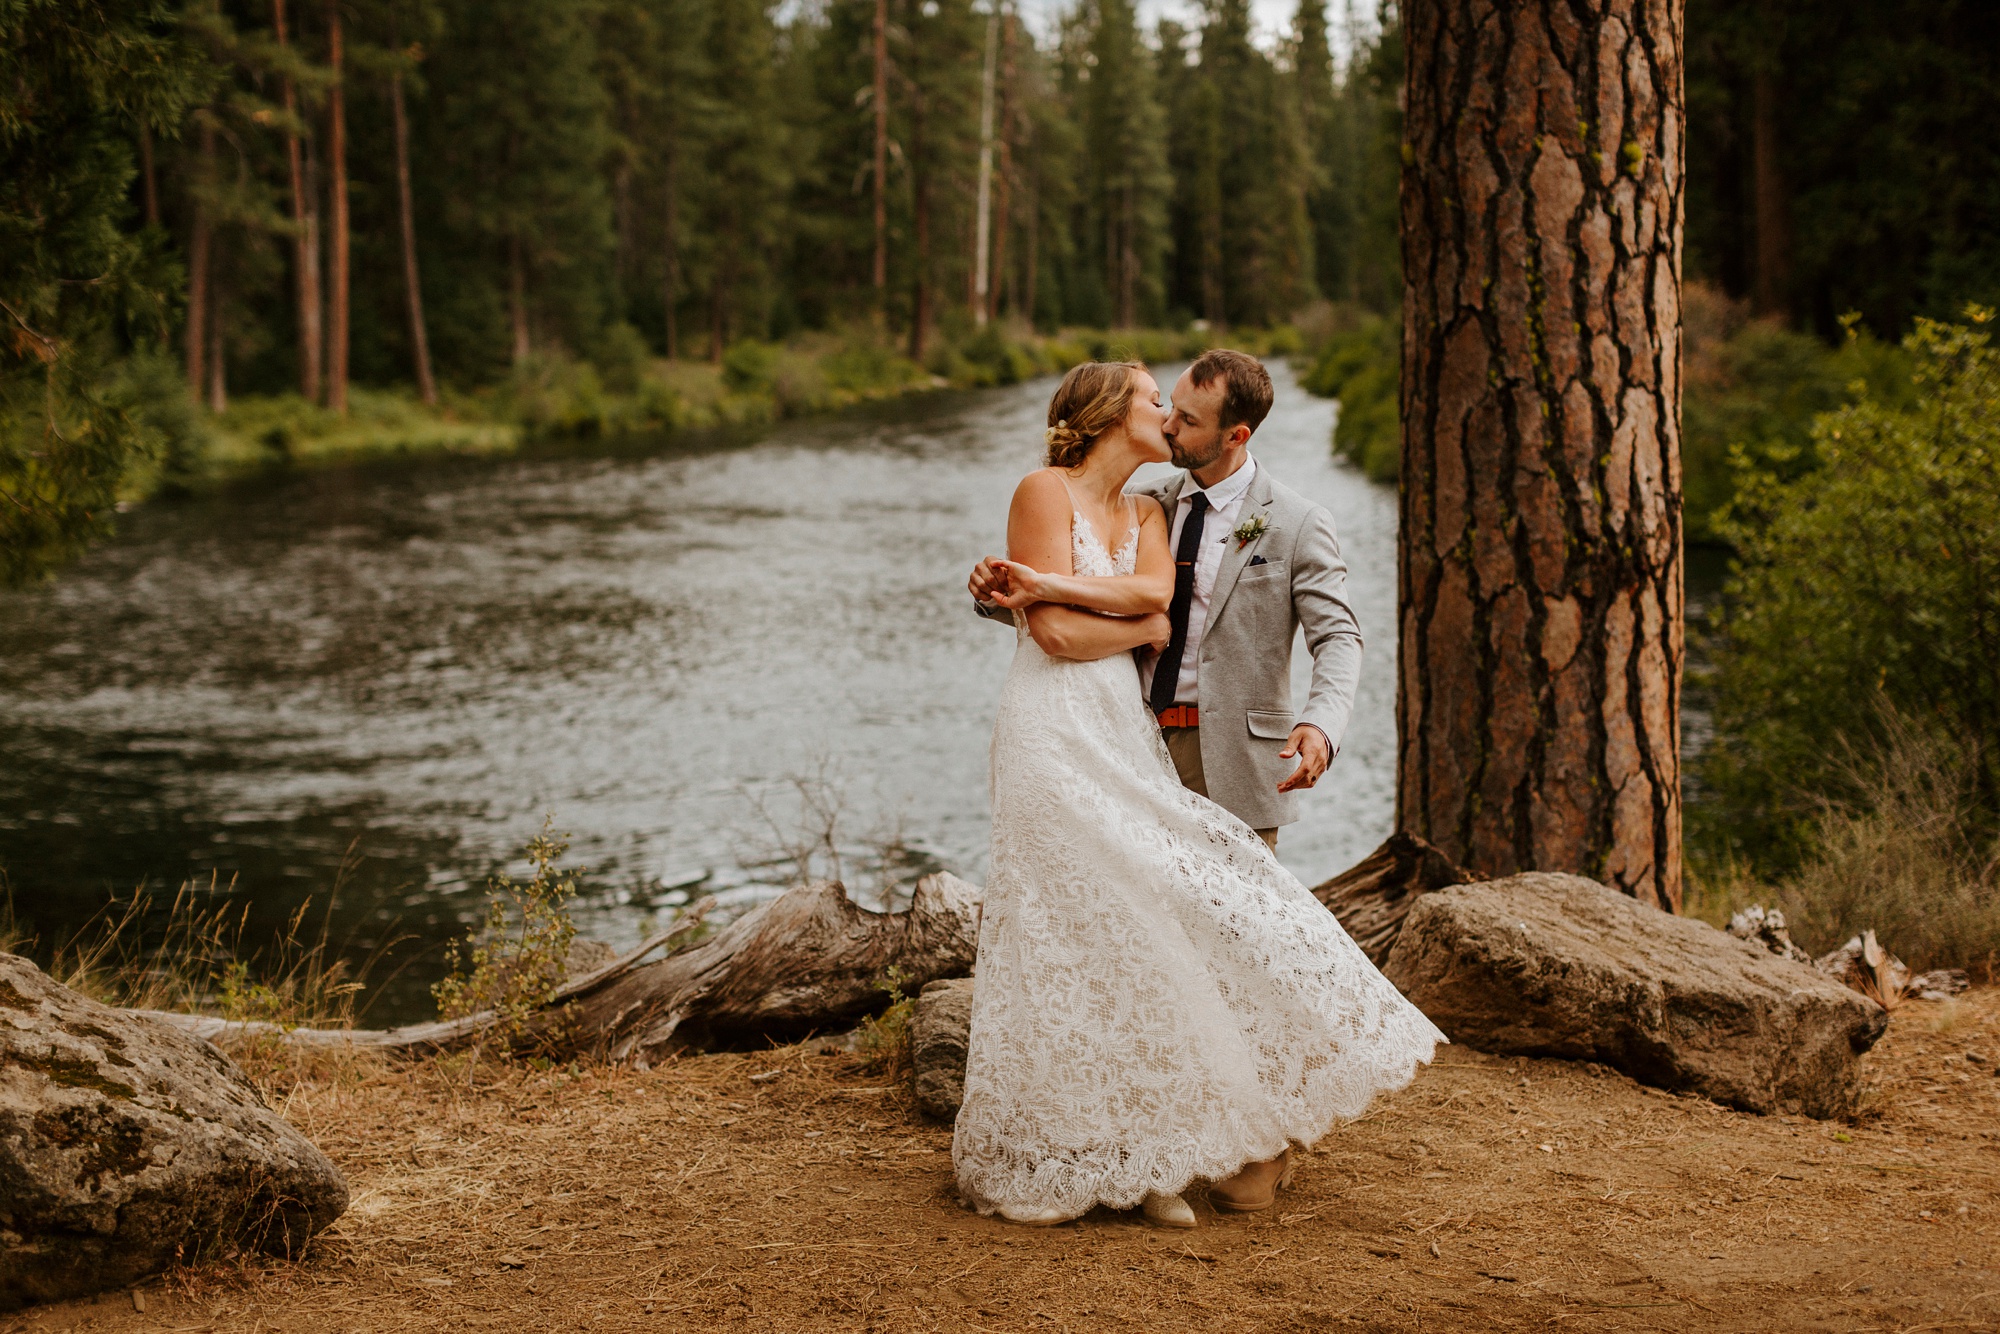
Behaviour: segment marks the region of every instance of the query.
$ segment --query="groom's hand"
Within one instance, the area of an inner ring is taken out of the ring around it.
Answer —
[[[1310,724],[1300,724],[1291,731],[1286,747],[1279,754],[1284,758],[1299,757],[1299,764],[1296,770],[1278,785],[1278,791],[1283,792],[1312,788],[1327,769],[1331,756],[1326,738],[1319,728]]]
[[[996,603],[996,594],[1006,588],[1004,573],[995,567],[992,556],[980,560],[973,570],[968,582],[968,589],[975,601],[990,605]]]

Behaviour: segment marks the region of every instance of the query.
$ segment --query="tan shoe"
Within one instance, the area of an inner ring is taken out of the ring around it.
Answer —
[[[1197,1227],[1197,1220],[1191,1208],[1181,1195],[1170,1195],[1149,1191],[1142,1204],[1142,1213],[1147,1220],[1157,1226],[1182,1229],[1191,1229]]]
[[[1277,1191],[1289,1185],[1293,1169],[1291,1153],[1289,1147],[1276,1158],[1267,1162],[1250,1164],[1231,1177],[1212,1186],[1209,1193],[1210,1203],[1219,1211],[1240,1213],[1259,1212],[1270,1208],[1274,1204]]]

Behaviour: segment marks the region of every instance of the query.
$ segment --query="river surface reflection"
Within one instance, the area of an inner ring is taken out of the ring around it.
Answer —
[[[487,460],[422,461],[279,477],[126,515],[117,538],[43,588],[0,598],[0,853],[18,913],[55,940],[117,893],[215,877],[253,908],[252,938],[339,881],[332,934],[353,952],[406,932],[403,972],[378,983],[373,1021],[426,1017],[442,941],[479,914],[486,881],[550,815],[591,870],[579,915],[585,931],[622,945],[705,894],[725,910],[767,895],[838,807],[831,843],[858,898],[876,904],[931,865],[980,879],[987,855],[986,742],[1014,636],[971,615],[963,577],[979,554],[1001,551],[1008,495],[1037,458],[1049,380],[1011,388],[927,398],[737,437]],[[1254,448],[1276,476],[1331,509],[1352,568],[1351,593],[1370,641],[1364,683],[1344,752],[1280,844],[1284,861],[1310,883],[1350,864],[1387,834],[1393,810],[1394,495],[1330,455],[1333,404],[1310,397],[1277,365],[1278,404]]]

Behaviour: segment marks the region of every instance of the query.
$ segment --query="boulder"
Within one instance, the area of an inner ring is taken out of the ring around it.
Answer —
[[[240,1069],[210,1044],[142,1016],[104,1006],[55,983],[25,958],[0,952],[0,1310],[126,1285],[177,1260],[195,1260],[237,1246],[292,1255],[346,1209],[347,1185],[333,1162],[267,1106]]]
[[[930,1116],[949,1121],[955,1119],[962,1100],[973,989],[971,978],[955,978],[929,982],[917,998],[911,1025],[912,1063],[915,1097],[921,1109]]]
[[[1335,914],[1342,927],[1378,968],[1389,955],[1411,905],[1422,894],[1478,879],[1455,863],[1444,852],[1409,831],[1398,831],[1367,857],[1348,870],[1313,888],[1312,893]]]
[[[1531,873],[1424,894],[1414,902],[1384,971],[1453,1041],[1494,1053],[1595,1060],[1655,1086],[1699,1093],[1716,1101],[1757,1112],[1801,1112],[1823,1118],[1851,1112],[1859,1089],[1858,1059],[1885,1031],[1888,1016],[1880,1006],[1813,970],[1695,920],[1662,912],[1588,879],[1570,875]]]

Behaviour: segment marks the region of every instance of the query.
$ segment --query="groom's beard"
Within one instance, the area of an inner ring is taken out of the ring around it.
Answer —
[[[1174,466],[1189,470],[1201,469],[1217,461],[1223,452],[1222,440],[1219,436],[1211,441],[1205,454],[1183,446],[1177,437],[1169,441],[1171,460]]]

